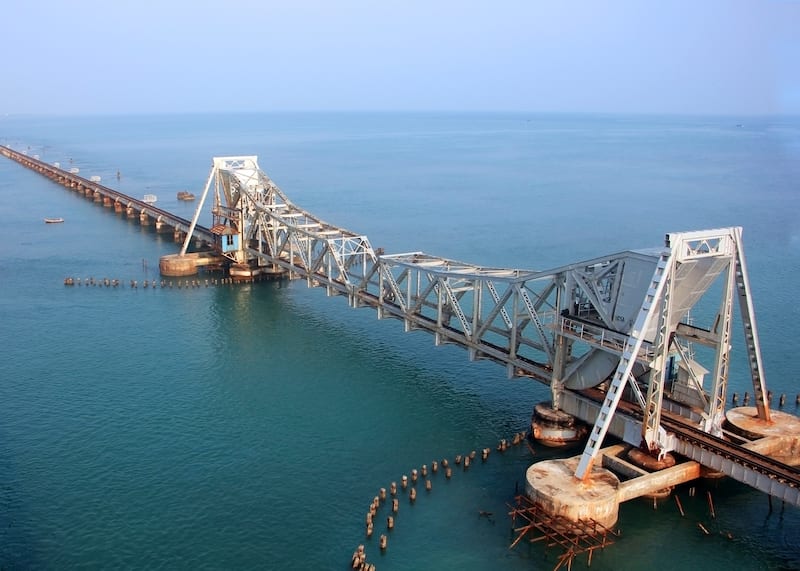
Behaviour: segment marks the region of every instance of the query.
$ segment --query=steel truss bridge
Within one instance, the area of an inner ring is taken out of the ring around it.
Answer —
[[[351,307],[375,307],[378,317],[402,320],[406,331],[425,330],[432,334],[436,345],[450,343],[465,347],[471,360],[488,359],[505,366],[508,377],[530,377],[550,386],[554,408],[587,409],[595,421],[575,474],[581,480],[589,474],[621,401],[633,405],[637,432],[624,427],[618,434],[633,445],[643,444],[657,455],[675,450],[800,506],[800,477],[796,468],[784,466],[777,476],[751,460],[732,461],[730,451],[708,452],[721,445],[729,374],[734,306],[739,307],[758,418],[768,424],[771,418],[740,227],[667,234],[662,247],[622,252],[543,271],[483,267],[418,252],[387,254],[374,248],[367,237],[326,222],[294,204],[259,167],[255,156],[216,157],[194,218],[194,226],[210,193],[212,197],[213,232],[219,236],[220,249],[233,263],[255,269],[284,270],[290,277],[305,279],[310,287],[324,287],[329,295],[346,296]],[[712,309],[706,326],[692,321],[696,305],[710,297]],[[600,388],[601,399],[589,400],[586,390]],[[672,411],[668,423],[661,420],[664,410]],[[776,463],[764,455],[763,465]]]
[[[550,386],[553,407],[594,423],[574,476],[587,479],[608,431],[632,445],[645,445],[654,455],[674,451],[800,507],[800,471],[759,452],[774,449],[763,439],[750,442],[728,435],[723,426],[731,359],[732,325],[735,305],[739,307],[758,421],[768,426],[772,421],[742,240],[742,229],[737,227],[667,234],[662,247],[626,251],[543,271],[483,267],[417,252],[390,254],[374,249],[366,237],[328,223],[295,205],[259,167],[255,156],[216,157],[181,251],[185,255],[194,234],[213,239],[218,250],[240,269],[282,271],[291,278],[304,278],[310,287],[325,287],[328,294],[346,296],[351,307],[375,307],[378,317],[402,320],[406,331],[423,330],[432,333],[436,345],[449,343],[465,347],[471,360],[488,359],[504,365],[508,377],[529,377]],[[4,149],[5,155],[62,183],[62,170]],[[204,205],[211,194],[213,226],[209,229],[196,226]],[[101,192],[108,190],[81,179],[75,182]],[[794,433],[794,446],[800,446],[800,435]]]

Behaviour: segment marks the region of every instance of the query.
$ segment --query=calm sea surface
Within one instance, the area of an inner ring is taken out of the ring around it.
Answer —
[[[0,569],[349,569],[350,555],[361,542],[378,570],[550,570],[558,554],[539,543],[508,550],[513,537],[507,507],[529,464],[553,452],[520,446],[445,480],[440,473],[412,506],[404,496],[385,554],[376,546],[388,512],[381,508],[372,540],[365,538],[365,514],[377,491],[422,465],[488,446],[527,427],[533,404],[548,397],[545,387],[528,380],[508,380],[498,365],[468,362],[466,351],[436,346],[425,333],[404,334],[398,321],[378,321],[371,309],[349,310],[345,301],[299,282],[184,289],[131,289],[126,282],[157,277],[158,258],[178,250],[170,235],[157,235],[5,159],[0,159],[0,348]],[[789,395],[786,411],[797,413],[793,398],[800,390],[795,362],[800,331],[800,118],[582,116],[521,114],[241,114],[115,117],[0,117],[0,142],[90,175],[130,195],[157,194],[159,206],[190,218],[195,205],[174,198],[181,189],[201,193],[213,156],[258,155],[260,165],[296,204],[339,226],[364,234],[389,253],[419,250],[482,265],[542,269],[627,249],[660,246],[665,232],[742,225],[769,388]],[[590,569],[800,569],[800,510],[785,506],[732,481],[709,484],[718,517],[711,519],[704,491],[677,490],[687,515],[682,518],[672,498],[656,506],[638,499],[620,508],[621,540],[595,556]],[[121,279],[124,289],[63,287],[65,276]],[[749,390],[739,330],[730,392]],[[47,216],[65,217],[62,225],[44,225]],[[479,509],[494,512],[494,522],[477,516]]]

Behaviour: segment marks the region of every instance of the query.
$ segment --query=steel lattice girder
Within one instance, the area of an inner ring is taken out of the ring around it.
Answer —
[[[711,395],[703,395],[705,429],[717,429],[727,381],[731,298],[735,283],[743,316],[759,415],[769,418],[763,395],[764,380],[739,228],[668,234],[665,248],[623,252],[540,272],[525,270],[482,267],[417,252],[387,255],[374,251],[366,237],[329,224],[293,204],[257,165],[255,157],[215,158],[211,177],[217,181],[215,217],[235,226],[241,237],[240,258],[287,269],[291,276],[307,278],[309,285],[325,286],[329,294],[347,295],[352,307],[375,306],[379,316],[402,319],[407,330],[422,329],[433,332],[436,343],[454,343],[467,347],[471,359],[488,358],[506,365],[509,376],[529,376],[551,384],[554,390],[587,388],[612,378],[604,416],[612,416],[624,386],[629,385],[647,417],[643,425],[649,445],[665,443],[658,420],[664,388],[664,360],[672,350],[686,359],[686,354],[674,338],[692,339],[713,348],[717,357]],[[723,271],[729,276],[720,314],[724,327],[703,329],[681,321]],[[605,430],[597,426],[578,469],[586,472]],[[647,398],[637,385],[650,371]],[[665,282],[668,299],[662,297]],[[562,370],[554,374],[556,361]]]

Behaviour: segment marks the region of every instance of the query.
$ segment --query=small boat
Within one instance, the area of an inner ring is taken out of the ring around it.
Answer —
[[[195,199],[195,195],[193,193],[186,191],[179,191],[177,194],[177,199],[183,201],[191,201]]]
[[[63,223],[65,219],[58,217],[60,218],[44,218],[44,222],[50,224],[59,223]]]
[[[150,204],[155,203],[157,200],[157,196],[153,194],[145,194],[143,198],[143,202]]]

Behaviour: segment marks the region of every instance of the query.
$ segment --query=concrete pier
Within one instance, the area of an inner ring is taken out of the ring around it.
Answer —
[[[800,417],[779,411],[771,411],[771,420],[767,422],[759,419],[756,407],[739,407],[728,410],[726,414],[726,425],[732,432],[754,441],[743,444],[744,448],[762,455],[770,457],[791,466],[800,466]]]
[[[535,405],[531,423],[531,431],[535,440],[548,447],[566,447],[580,442],[588,432],[588,428],[573,416],[561,410],[552,409],[551,403],[547,402]]]
[[[172,277],[190,276],[198,273],[198,269],[202,267],[217,266],[223,264],[226,260],[223,256],[210,252],[200,252],[196,253],[188,253],[184,255],[174,254],[162,256],[159,261],[159,268],[161,275]]]
[[[745,406],[729,409],[725,416],[726,424],[731,430],[750,439],[754,439],[766,437],[794,435],[800,439],[800,417],[779,411],[771,411],[771,417],[769,421],[764,421],[759,418],[757,408]]]
[[[631,447],[626,445],[615,445],[601,450],[602,466],[593,466],[590,476],[585,480],[578,480],[574,475],[580,456],[565,459],[549,460],[535,463],[526,471],[526,495],[552,517],[562,517],[574,522],[582,520],[594,520],[609,529],[617,523],[619,504],[632,499],[649,495],[701,477],[701,466],[698,462],[688,461],[659,471],[649,472],[625,460],[623,456]]]
[[[533,502],[551,516],[560,516],[574,522],[584,519],[592,519],[609,529],[617,522],[619,502],[617,498],[620,481],[614,473],[600,466],[593,467],[590,478],[585,481],[577,480],[574,476],[580,457],[538,462],[530,466],[526,473],[526,494]]]

